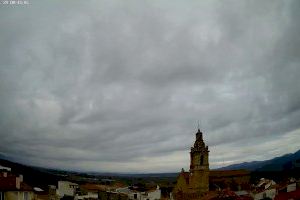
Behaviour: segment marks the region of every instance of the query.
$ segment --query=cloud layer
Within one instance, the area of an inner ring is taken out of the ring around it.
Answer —
[[[188,151],[194,140],[198,119],[210,151],[210,162],[211,168],[244,161],[263,160],[298,150],[300,146],[300,78],[300,5],[299,1],[268,1],[260,2],[238,1],[125,1],[31,1],[29,5],[1,5],[0,20],[0,80],[0,153],[28,164],[49,167],[80,170],[126,172],[159,172],[178,171],[183,167],[187,168],[189,163]]]

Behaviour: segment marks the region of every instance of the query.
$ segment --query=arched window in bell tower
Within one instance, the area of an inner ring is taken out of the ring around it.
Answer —
[[[200,165],[203,165],[204,161],[204,157],[205,156],[201,155],[200,160]]]

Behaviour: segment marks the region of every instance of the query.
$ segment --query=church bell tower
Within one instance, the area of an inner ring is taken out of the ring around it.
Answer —
[[[190,179],[193,187],[191,188],[195,193],[202,194],[209,191],[209,153],[208,146],[206,146],[203,140],[203,133],[202,133],[199,128],[196,134],[196,140],[194,143],[193,147],[191,147],[190,156]]]

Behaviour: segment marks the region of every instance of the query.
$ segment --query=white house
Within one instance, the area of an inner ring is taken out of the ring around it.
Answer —
[[[265,198],[269,198],[274,199],[277,193],[276,189],[274,188],[270,189],[269,189],[256,193],[252,193],[252,195],[250,196],[252,196],[254,200],[260,200]]]
[[[58,181],[58,193],[60,197],[67,196],[75,196],[77,188],[79,188],[79,185],[78,184],[67,181]]]
[[[275,187],[273,187],[277,184],[272,180],[261,178],[259,183],[258,183],[256,187],[256,191],[252,192],[251,195],[254,199],[254,200],[258,200],[266,198],[269,198],[274,199],[277,193],[277,191]]]
[[[291,192],[296,190],[297,187],[296,182],[295,183],[291,183],[287,185],[287,192]]]
[[[123,188],[120,188],[116,189],[116,192],[124,194],[126,194],[130,200],[136,200],[134,199],[141,200],[157,200],[161,199],[161,191],[158,185],[155,190],[150,190],[142,192],[137,191],[133,190],[131,190],[127,187]]]

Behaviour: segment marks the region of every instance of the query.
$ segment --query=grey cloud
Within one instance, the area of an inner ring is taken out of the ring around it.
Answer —
[[[0,49],[0,135],[4,142],[0,147],[0,152],[22,162],[45,166],[68,169],[113,171],[118,169],[111,166],[121,166],[121,171],[174,171],[188,165],[188,151],[193,142],[195,130],[199,119],[207,143],[211,148],[211,166],[215,167],[228,163],[265,159],[299,149],[295,133],[299,128],[299,42],[299,6],[297,1],[269,1],[259,2],[237,1],[224,2],[214,1],[188,2],[172,1],[130,1],[126,3],[119,1],[53,1],[43,2],[31,0],[29,6],[1,7],[0,22],[1,26]],[[257,145],[254,151],[248,151],[251,145]],[[276,150],[274,146],[280,146],[282,150]],[[288,141],[291,147],[286,149]],[[269,143],[264,147],[263,142]],[[262,151],[269,152],[262,155]]]

